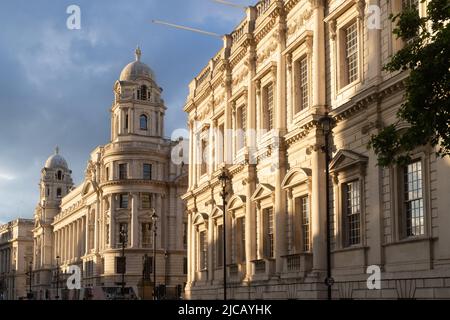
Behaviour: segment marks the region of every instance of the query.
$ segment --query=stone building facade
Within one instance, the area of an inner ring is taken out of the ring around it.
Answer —
[[[171,289],[172,299],[176,288],[183,288],[186,281],[186,257],[187,239],[183,235],[186,229],[185,206],[180,197],[187,190],[187,166],[175,165],[171,160],[171,151],[178,143],[164,138],[164,117],[166,108],[161,97],[162,90],[158,85],[153,71],[141,61],[141,50],[136,49],[136,59],[125,67],[114,87],[114,101],[111,108],[111,141],[106,145],[97,147],[90,155],[83,183],[74,188],[68,164],[58,151],[48,159],[42,171],[40,200],[35,213],[33,275],[33,290],[39,300],[56,296],[56,280],[62,281],[58,288],[66,288],[65,283],[71,266],[78,266],[82,272],[82,288],[121,288],[122,282],[119,258],[122,254],[123,243],[126,262],[125,287],[134,289],[134,294],[147,299],[152,298],[153,277],[143,280],[144,265],[153,276],[153,252],[154,226],[152,218],[153,209],[158,217],[156,224],[156,285],[165,285]],[[61,290],[57,293],[62,299],[73,298],[72,293]],[[104,289],[112,296],[118,292],[111,289]],[[60,266],[60,276],[56,276],[56,265]]]
[[[14,300],[26,297],[28,292],[29,284],[29,276],[30,265],[33,255],[33,235],[32,231],[34,224],[34,220],[18,219],[9,223],[0,226],[0,300]]]
[[[318,121],[327,113],[336,121],[330,140],[332,157],[330,167],[331,270],[335,283],[332,288],[333,298],[450,298],[449,191],[450,187],[450,158],[436,158],[434,150],[428,146],[418,148],[407,166],[377,167],[377,156],[367,147],[370,137],[384,126],[397,122],[396,113],[403,101],[405,73],[386,73],[382,68],[403,44],[392,33],[393,25],[388,16],[408,6],[416,6],[423,16],[426,4],[416,1],[358,0],[264,0],[247,9],[247,17],[231,34],[224,37],[224,46],[192,82],[184,110],[189,114],[190,144],[189,188],[183,199],[187,202],[189,247],[187,297],[200,299],[223,298],[223,210],[219,175],[224,165],[232,177],[226,213],[228,296],[235,299],[319,299],[327,297],[327,288],[324,283],[327,268],[326,223],[326,175],[323,131]],[[381,290],[368,290],[368,266],[378,266],[381,271]]]

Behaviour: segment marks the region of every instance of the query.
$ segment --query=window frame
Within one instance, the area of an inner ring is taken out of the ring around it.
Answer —
[[[129,209],[129,194],[125,193],[121,193],[123,194],[119,194],[119,202],[118,209]],[[126,202],[127,206],[125,207],[122,205]],[[125,201],[125,195],[127,200]]]
[[[342,222],[343,238],[342,244],[344,248],[356,247],[361,245],[362,238],[361,234],[362,230],[362,214],[362,191],[361,180],[358,178],[354,179],[349,179],[348,181],[341,183],[340,190],[341,188],[341,202]],[[349,234],[350,230],[350,220],[348,202],[349,201],[348,194],[348,186],[355,183],[357,183],[358,196],[359,200],[359,212],[357,213],[359,226],[357,231],[359,232],[358,237],[359,241],[356,243],[352,243],[351,238]]]
[[[432,233],[431,219],[430,176],[430,167],[429,162],[430,160],[429,151],[421,147],[416,153],[411,154],[411,161],[421,161],[422,169],[422,178],[424,217],[424,235],[406,236],[406,230],[404,206],[403,183],[403,173],[404,166],[395,165],[390,168],[391,176],[391,185],[393,186],[391,190],[391,196],[393,203],[392,208],[393,206],[393,240],[394,242],[405,241],[413,241],[417,239],[422,239],[431,237]]]
[[[292,249],[295,254],[305,253],[309,253],[312,251],[311,230],[311,198],[308,192],[302,194],[293,196],[293,202],[294,206],[293,211],[293,222],[291,230],[292,234]],[[300,212],[297,211],[298,205],[297,201],[301,201],[305,199],[307,204],[308,226],[308,244],[305,243],[305,228],[303,207],[303,203],[301,203],[301,208]]]
[[[276,127],[275,122],[275,110],[276,94],[275,89],[276,91],[276,85],[274,80],[270,80],[262,86],[261,91],[261,96],[262,112],[261,116],[262,124],[262,129],[268,132],[272,131]],[[271,88],[272,95],[271,100],[271,106],[269,103],[269,88]],[[269,112],[271,108],[271,117]]]
[[[153,202],[152,195],[151,193],[141,193],[141,199],[140,203],[142,211],[143,210],[150,210],[152,207]],[[147,201],[144,201],[146,197],[148,197],[148,206],[145,206],[144,203],[147,203]]]
[[[273,204],[272,206],[268,206],[261,209],[262,216],[263,222],[263,254],[265,259],[275,259],[275,220],[275,212]],[[269,233],[270,229],[272,229],[272,233]]]
[[[148,123],[149,118],[148,115],[144,114],[141,114],[139,118],[139,127],[141,131],[148,131],[148,125],[149,121]],[[144,127],[143,125],[143,118],[145,122],[145,123]]]
[[[118,166],[118,179],[121,180],[128,180],[128,163],[119,163]],[[122,168],[125,168],[125,173],[123,176]],[[123,177],[124,176],[126,177]]]
[[[310,108],[311,104],[311,59],[310,55],[306,52],[302,52],[302,54],[292,62],[294,72],[293,95],[293,108],[292,112],[293,118],[304,112]],[[303,105],[303,98],[304,100],[302,89],[303,85],[302,74],[301,76],[302,69],[301,65],[304,60],[306,63],[306,77],[307,85],[306,83],[307,101],[306,106]]]
[[[361,64],[362,60],[361,47],[361,31],[360,24],[357,17],[352,17],[342,25],[339,28],[337,32],[338,36],[338,58],[336,67],[338,70],[338,92],[343,91],[347,88],[357,83],[361,82]],[[347,32],[349,28],[354,25],[356,28],[356,40],[357,42],[356,47],[357,52],[355,53],[357,60],[356,64],[357,66],[356,78],[352,81],[351,81],[349,73],[348,53],[347,52],[348,48],[347,39]]]
[[[141,247],[144,248],[152,248],[153,244],[152,224],[151,222],[145,222],[145,221],[141,223]],[[143,232],[146,230],[148,231],[147,237],[146,238],[146,233]],[[146,240],[149,240],[148,243]]]
[[[208,270],[208,234],[207,230],[203,229],[204,230],[198,230],[198,267],[198,271],[204,271]]]
[[[365,156],[349,150],[340,150],[330,164],[330,171],[333,184],[334,214],[334,220],[332,238],[332,251],[359,248],[365,248],[367,245],[366,230],[366,196],[365,192],[366,184],[366,170],[369,158]],[[346,221],[344,205],[344,185],[357,180],[359,181],[360,207],[360,243],[354,245],[348,246],[346,241]]]
[[[143,180],[150,181],[152,180],[153,176],[153,164],[147,163],[143,163],[142,170],[143,176]],[[150,175],[146,176],[146,167],[150,168],[149,169],[149,174]]]

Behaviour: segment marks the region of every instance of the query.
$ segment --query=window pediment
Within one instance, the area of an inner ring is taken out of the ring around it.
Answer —
[[[309,184],[311,181],[312,174],[312,170],[308,168],[302,168],[298,167],[296,168],[292,168],[286,175],[281,185],[283,189],[290,189],[294,187],[304,183]]]
[[[223,215],[223,206],[219,205],[216,205],[213,210],[211,216],[212,219],[216,219],[222,217]]]
[[[349,168],[359,166],[361,169],[366,167],[368,161],[368,157],[349,150],[340,150],[333,159],[330,164],[330,172],[337,173],[349,169]]]
[[[257,186],[256,190],[253,195],[252,198],[253,201],[258,201],[265,198],[273,196],[275,188],[272,185],[263,183]]]
[[[96,183],[93,181],[92,181],[89,180],[84,183],[81,194],[83,195],[81,196],[85,196],[91,193],[92,193],[92,191],[96,192],[98,191],[98,187]]]
[[[199,213],[199,212],[194,216],[193,223],[195,225],[197,225],[205,223],[206,227],[208,225],[204,222],[208,221],[209,216],[205,213]]]
[[[241,208],[245,205],[246,201],[246,196],[240,195],[234,195],[229,201],[228,209],[229,211],[233,211]]]

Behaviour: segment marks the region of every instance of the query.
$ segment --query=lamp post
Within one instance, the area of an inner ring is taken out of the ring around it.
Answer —
[[[157,230],[157,226],[156,224],[158,220],[158,216],[155,209],[153,209],[153,212],[151,217],[152,221],[153,235],[153,281],[153,300],[156,300],[156,246]]]
[[[331,275],[331,246],[330,223],[330,217],[329,202],[330,198],[329,181],[330,173],[329,169],[330,159],[329,140],[332,132],[333,118],[329,116],[326,112],[325,115],[319,119],[319,123],[323,131],[325,142],[323,149],[323,151],[325,154],[326,178],[326,240],[327,262],[327,278],[325,279],[325,283],[327,286],[327,296],[328,300],[332,300],[332,287],[334,284],[334,280]]]
[[[167,250],[165,250],[164,254],[165,268],[164,285],[164,299],[166,299],[167,291],[168,273],[168,262],[169,254]]]
[[[59,262],[60,256],[57,256],[56,259],[56,294],[55,299],[58,300],[59,300]]]
[[[228,172],[224,166],[222,169],[221,175],[218,178],[221,184],[222,190],[221,194],[222,198],[223,206],[223,269],[224,291],[224,301],[228,300],[227,299],[227,275],[226,264],[227,266],[226,257],[226,208],[227,202],[226,198],[228,194],[227,191],[227,187],[230,180],[231,180],[229,175]]]
[[[122,225],[119,236],[120,236],[120,241],[122,245],[121,265],[122,280],[121,283],[121,290],[122,298],[124,298],[125,294],[125,279],[126,265],[125,254],[126,236],[126,231],[124,225]]]

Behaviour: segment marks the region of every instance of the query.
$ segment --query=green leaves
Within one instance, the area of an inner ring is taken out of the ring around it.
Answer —
[[[403,163],[408,160],[412,151],[422,145],[438,146],[437,155],[444,156],[450,156],[450,0],[433,0],[428,5],[426,18],[420,18],[417,10],[411,9],[406,10],[391,18],[398,23],[394,33],[405,41],[405,46],[393,56],[390,62],[385,66],[385,70],[393,72],[403,70],[409,70],[410,74],[405,86],[405,99],[397,114],[399,122],[384,128],[379,134],[372,136],[369,147],[373,149],[378,157],[378,165],[383,166],[388,166],[394,163]],[[399,131],[401,123],[403,129]]]

